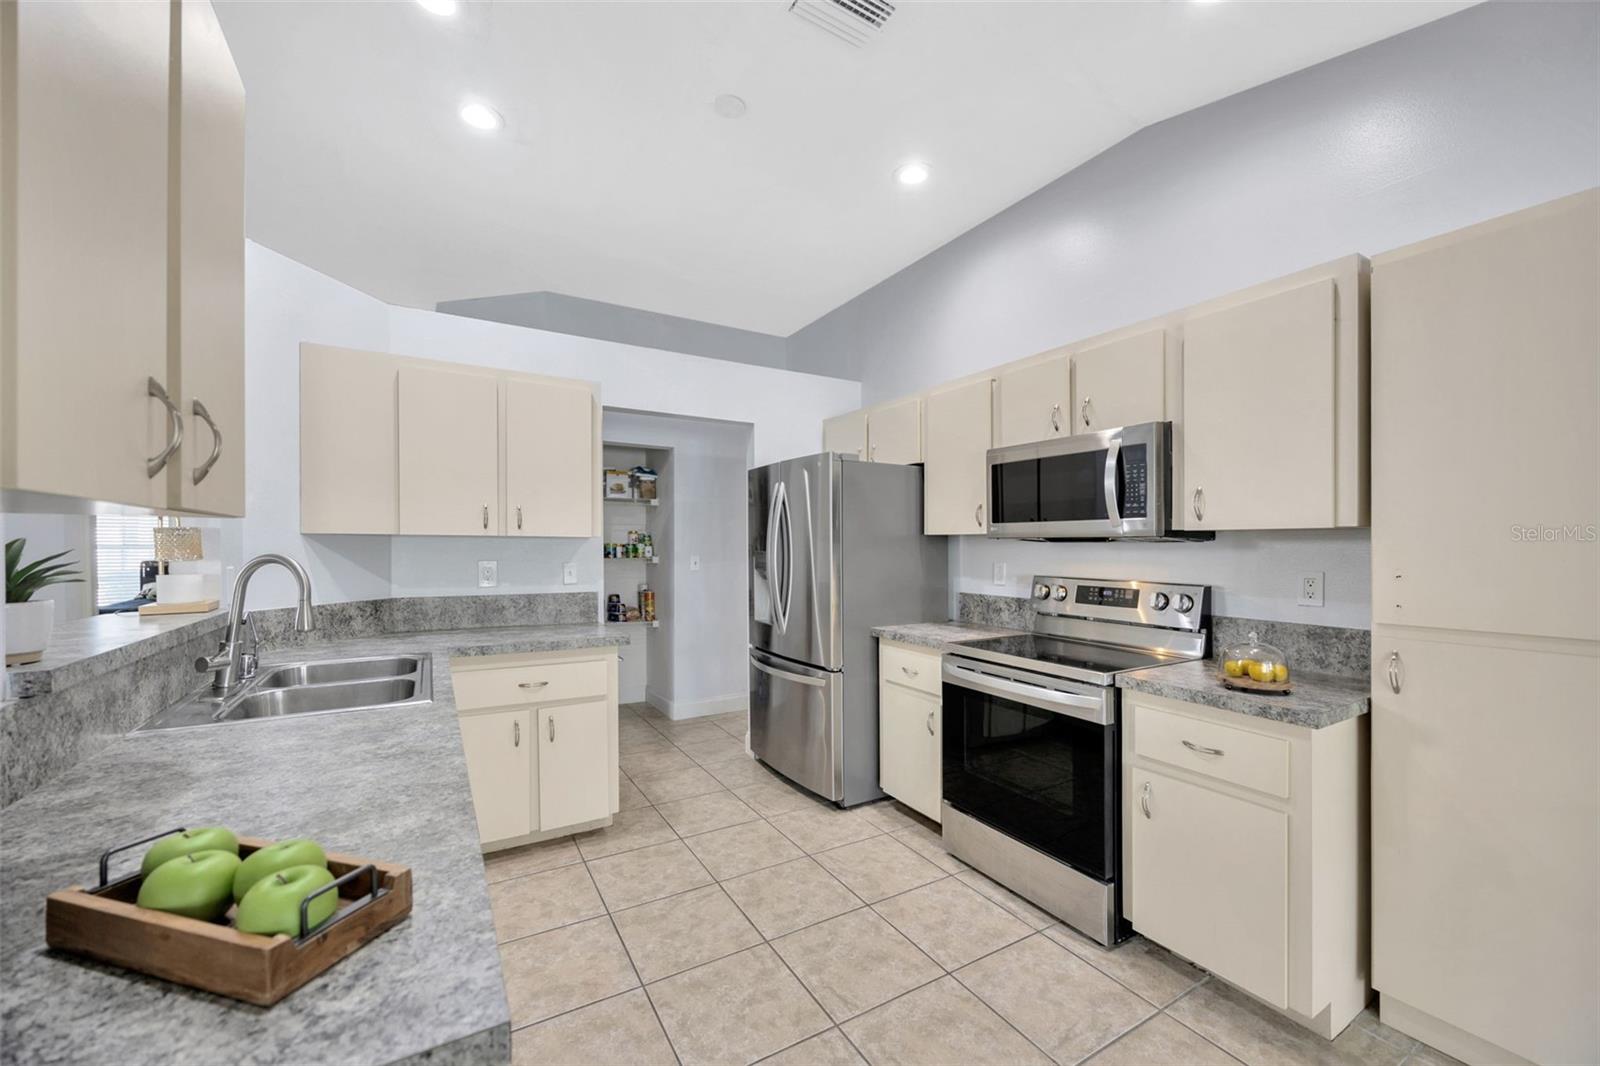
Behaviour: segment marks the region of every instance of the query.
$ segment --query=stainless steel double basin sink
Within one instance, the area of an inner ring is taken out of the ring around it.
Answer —
[[[424,653],[390,656],[313,660],[268,666],[227,697],[217,697],[208,687],[154,716],[135,731],[140,732],[283,717],[415,705],[432,701],[431,659]]]

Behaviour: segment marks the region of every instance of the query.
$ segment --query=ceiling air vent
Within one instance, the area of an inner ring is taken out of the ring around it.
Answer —
[[[895,5],[887,0],[792,0],[789,11],[855,47],[860,47],[879,32],[895,10]]]

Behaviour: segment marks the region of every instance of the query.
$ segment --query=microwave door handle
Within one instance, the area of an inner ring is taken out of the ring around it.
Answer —
[[[1106,463],[1104,477],[1104,490],[1107,513],[1110,524],[1114,530],[1120,530],[1122,525],[1119,503],[1119,487],[1117,473],[1121,445],[1120,438],[1112,437],[1106,455]]]

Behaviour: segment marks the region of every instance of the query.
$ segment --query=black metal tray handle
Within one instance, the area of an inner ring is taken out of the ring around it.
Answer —
[[[300,903],[299,935],[295,939],[296,946],[303,946],[311,937],[322,934],[388,893],[389,889],[381,886],[379,873],[373,864],[368,863],[354,869],[330,883],[308,894]],[[313,929],[309,928],[309,907],[313,900],[330,891],[337,892],[340,886],[355,880],[365,874],[369,875],[367,897],[341,913],[337,912]]]
[[[95,892],[100,892],[109,887],[109,866],[111,857],[116,854],[155,841],[172,834],[186,832],[186,827],[177,827],[137,841],[117,846],[102,853],[99,859],[99,882]],[[130,874],[119,880],[119,884],[124,880],[135,875]]]

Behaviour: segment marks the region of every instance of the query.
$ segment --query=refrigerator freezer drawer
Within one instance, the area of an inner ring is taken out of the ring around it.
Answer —
[[[836,803],[843,799],[842,726],[843,674],[796,664],[752,649],[750,655],[750,716],[751,748],[756,756],[790,780]]]

